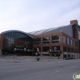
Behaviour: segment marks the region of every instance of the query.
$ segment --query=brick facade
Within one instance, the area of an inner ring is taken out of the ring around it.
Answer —
[[[63,36],[64,36],[70,39],[75,41],[75,43],[76,41],[78,45],[79,44],[78,37],[78,21],[76,20],[72,20],[74,21],[70,21],[70,24],[75,24],[75,27],[73,28],[75,28],[73,32],[74,34],[73,33],[74,38],[68,35],[63,32],[58,32],[49,34],[45,34],[34,36],[34,38],[41,38],[41,44],[34,44],[34,47],[40,47],[41,48],[41,52],[43,52],[43,47],[45,47],[49,46],[49,48],[52,48],[52,46],[60,46],[60,50],[63,54],[63,47],[65,46],[68,53],[68,48],[70,48],[70,53],[71,51],[71,49],[76,50],[78,50],[78,53],[79,53],[79,45],[75,46],[73,46],[66,44],[63,43]],[[52,36],[56,36],[54,35],[59,35],[60,37],[60,42],[58,43],[52,43]],[[42,41],[43,37],[50,37],[50,43],[43,44],[43,39]],[[74,53],[74,52],[71,54],[74,55],[76,54],[72,54]],[[76,52],[77,56],[78,54],[77,53]],[[61,56],[63,56],[62,53]]]
[[[3,46],[3,37],[0,33],[0,54],[1,56],[2,52],[1,50]]]

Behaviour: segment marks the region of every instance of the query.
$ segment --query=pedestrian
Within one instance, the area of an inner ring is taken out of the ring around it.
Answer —
[[[51,56],[51,49],[49,49],[49,52]]]

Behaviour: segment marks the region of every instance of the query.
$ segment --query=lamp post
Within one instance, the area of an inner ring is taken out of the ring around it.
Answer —
[[[16,48],[14,48],[14,62],[15,60],[15,54]]]
[[[38,58],[39,52],[39,48],[37,48],[37,52],[36,57],[37,55],[37,61],[39,61],[39,56]]]

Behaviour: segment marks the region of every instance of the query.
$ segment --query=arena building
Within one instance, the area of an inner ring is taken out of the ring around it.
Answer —
[[[56,28],[52,28],[36,31],[28,33],[25,33],[28,31],[24,32],[15,30],[6,31],[1,33],[0,36],[0,53],[1,55],[10,54],[16,54],[20,55],[18,54],[25,55],[34,55],[34,54],[38,49],[39,54],[42,55],[50,55],[56,57],[62,57],[60,58],[67,57],[80,57],[80,26],[78,25],[78,21],[76,20],[72,20],[69,25],[63,26]]]

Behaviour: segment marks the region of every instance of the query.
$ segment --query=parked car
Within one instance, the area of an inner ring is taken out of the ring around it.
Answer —
[[[76,59],[73,57],[66,57],[65,60]]]

